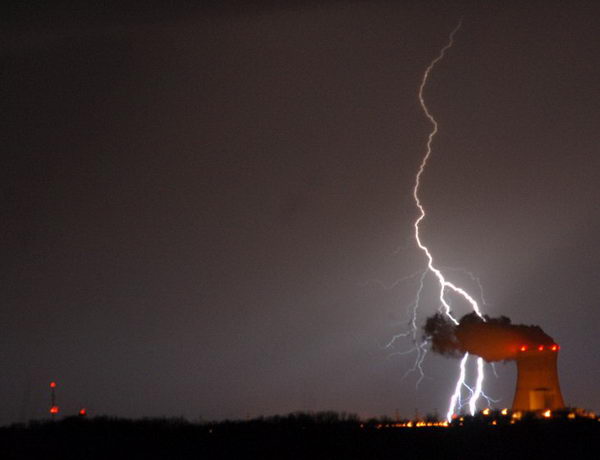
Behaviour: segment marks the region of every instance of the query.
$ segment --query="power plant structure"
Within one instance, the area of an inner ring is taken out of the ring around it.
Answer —
[[[538,326],[530,325],[516,325],[511,323],[509,318],[502,316],[497,318],[481,317],[473,313],[463,316],[458,324],[453,324],[439,312],[428,318],[423,328],[426,338],[430,341],[433,352],[458,357],[463,356],[463,361],[467,353],[478,356],[487,362],[516,361],[517,369],[516,387],[512,407],[513,412],[527,412],[552,411],[566,408],[560,388],[557,367],[557,360],[560,346]]]
[[[526,345],[521,346],[516,358],[517,368],[517,378],[515,394],[512,407],[512,411],[525,411],[554,410],[564,408],[565,406],[559,383],[557,368],[558,351],[560,347],[556,344],[530,346]]]

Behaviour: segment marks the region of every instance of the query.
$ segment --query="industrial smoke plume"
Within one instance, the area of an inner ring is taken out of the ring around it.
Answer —
[[[423,328],[425,339],[430,341],[432,350],[440,354],[458,358],[463,356],[467,352],[481,357],[489,362],[508,360],[514,360],[520,357],[523,351],[541,347],[557,350],[558,347],[552,338],[545,333],[539,326],[513,325],[508,317],[491,318],[486,315],[482,318],[475,313],[464,315],[456,325],[445,314],[437,313],[427,319]]]

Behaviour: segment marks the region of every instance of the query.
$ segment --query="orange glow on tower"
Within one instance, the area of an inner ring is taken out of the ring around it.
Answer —
[[[512,407],[512,411],[519,411],[554,410],[564,408],[564,402],[559,384],[557,366],[558,350],[560,346],[556,344],[546,346],[542,345],[532,346],[532,350],[519,353],[516,358],[517,370],[517,378],[516,389]]]

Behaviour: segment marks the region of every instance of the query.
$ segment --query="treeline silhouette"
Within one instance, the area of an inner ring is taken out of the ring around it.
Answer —
[[[594,420],[531,420],[512,425],[492,426],[479,422],[474,418],[465,426],[408,428],[394,428],[391,420],[385,417],[361,421],[355,414],[331,412],[304,413],[300,412],[281,416],[261,417],[249,420],[228,420],[216,422],[195,422],[174,418],[149,418],[134,420],[104,416],[94,417],[69,417],[54,421],[34,421],[0,428],[0,459],[244,459],[332,459],[477,458],[495,459],[506,458],[581,458],[597,454],[600,441],[600,423]]]

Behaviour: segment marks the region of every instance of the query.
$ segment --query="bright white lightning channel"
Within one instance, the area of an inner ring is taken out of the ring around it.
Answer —
[[[421,108],[433,127],[427,138],[426,150],[418,170],[413,191],[413,196],[420,213],[414,224],[416,244],[424,253],[427,259],[427,265],[428,271],[434,274],[440,285],[439,298],[443,311],[455,325],[459,324],[456,318],[452,315],[449,303],[446,298],[447,291],[452,291],[466,300],[478,316],[485,320],[481,312],[477,301],[462,288],[446,280],[441,271],[435,266],[433,257],[429,249],[422,241],[420,231],[420,225],[426,216],[425,210],[420,200],[419,195],[420,182],[432,152],[432,142],[438,131],[438,124],[426,105],[423,93],[431,72],[437,63],[444,58],[446,51],[454,45],[454,36],[461,27],[462,21],[460,21],[450,34],[447,44],[442,48],[437,56],[430,63],[424,73],[419,87],[418,96]],[[465,383],[466,373],[465,368],[470,354],[466,353],[460,362],[460,374],[450,401],[447,417],[449,422],[459,406],[460,408],[460,396],[463,385],[469,388]],[[482,394],[484,376],[483,369],[483,360],[478,358],[477,363],[478,373],[475,390],[471,390],[471,397],[469,401],[470,413],[475,414],[477,400]]]
[[[466,371],[465,370],[466,362],[470,354],[466,352],[460,363],[460,372],[459,377],[455,386],[455,390],[452,396],[451,395],[450,406],[447,415],[447,420],[451,421],[456,405],[460,406],[461,391],[464,384]]]

